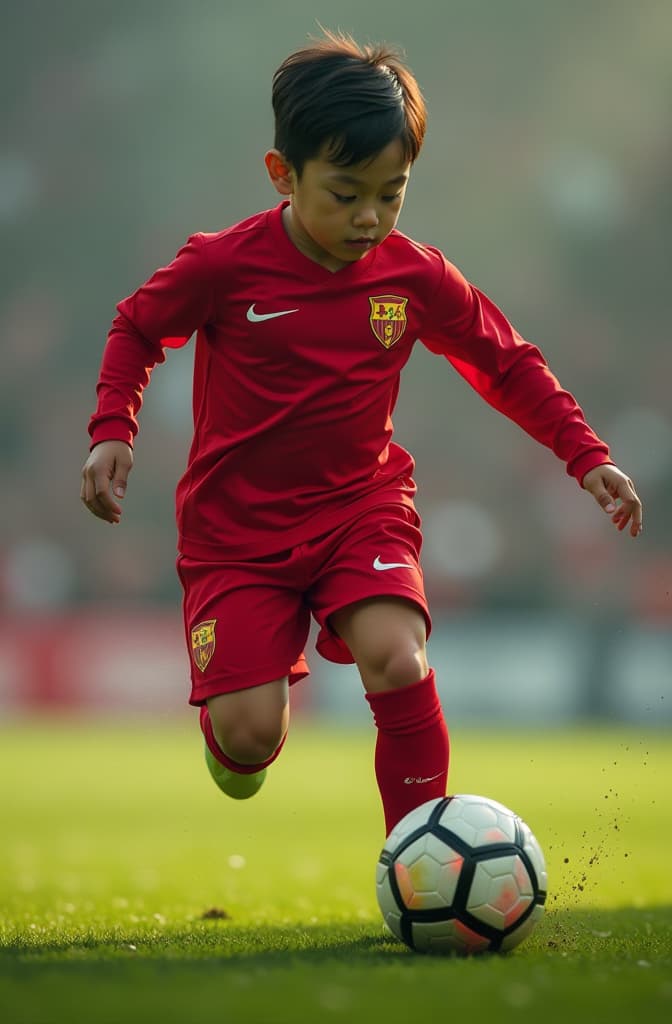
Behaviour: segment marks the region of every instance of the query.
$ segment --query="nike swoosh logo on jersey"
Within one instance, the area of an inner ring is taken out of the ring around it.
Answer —
[[[294,313],[300,311],[297,309],[293,309],[261,314],[255,312],[254,303],[247,309],[247,320],[254,323],[261,322]]]
[[[414,564],[393,562],[388,563],[381,561],[379,554],[374,560],[373,565],[374,570],[384,571],[396,568],[409,568],[414,569]]]

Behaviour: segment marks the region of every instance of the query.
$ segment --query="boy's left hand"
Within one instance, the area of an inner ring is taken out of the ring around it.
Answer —
[[[630,479],[614,465],[604,464],[594,468],[585,475],[582,481],[582,487],[593,495],[598,503],[610,517],[620,532],[630,523],[629,533],[632,537],[636,537],[642,532],[642,504]]]

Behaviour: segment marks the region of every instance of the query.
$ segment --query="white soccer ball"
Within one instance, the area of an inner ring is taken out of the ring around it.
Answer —
[[[512,811],[489,798],[473,795],[455,795],[428,801],[407,814],[391,832],[381,852],[376,871],[377,900],[385,922],[395,936],[416,951],[466,955],[512,949],[533,931],[544,912],[547,886],[546,866],[542,849],[527,825]]]

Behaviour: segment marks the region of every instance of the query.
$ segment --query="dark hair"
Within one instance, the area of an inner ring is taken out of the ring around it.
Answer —
[[[314,158],[326,147],[327,159],[340,166],[356,164],[372,158],[394,139],[401,141],[405,157],[412,163],[420,152],[426,128],[426,108],[418,83],[396,50],[381,43],[361,47],[349,36],[325,31],[325,38],[288,56],[276,71],[273,80],[272,101],[275,118],[275,146],[289,162],[300,178],[306,160]]]

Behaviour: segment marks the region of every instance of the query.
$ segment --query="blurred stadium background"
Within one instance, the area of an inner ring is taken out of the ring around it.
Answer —
[[[189,445],[191,347],[171,353],[147,393],[123,525],[113,530],[86,514],[77,499],[97,370],[115,304],[175,253],[194,230],[216,230],[275,202],[261,159],[272,140],[269,82],[280,61],[322,25],[402,45],[428,99],[431,129],[399,224],[403,231],[439,247],[503,308],[521,332],[541,347],[563,384],[575,393],[595,428],[610,442],[615,460],[634,477],[649,511],[640,541],[619,536],[553,457],[484,405],[452,371],[419,348],[406,371],[396,418],[397,438],[415,454],[426,535],[425,566],[435,625],[431,648],[450,721],[570,722],[586,719],[669,726],[672,719],[672,553],[667,512],[672,502],[670,287],[672,220],[672,6],[660,0],[567,0],[562,4],[529,0],[416,0],[411,4],[247,0],[96,0],[12,0],[3,6],[0,168],[0,222],[4,239],[0,280],[0,464],[0,716],[51,710],[184,713],[188,673],[174,566],[173,491]],[[312,655],[313,678],[295,691],[300,709],[355,721],[368,716],[354,671],[332,668]]]

